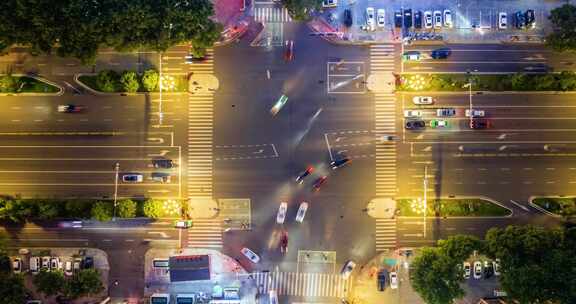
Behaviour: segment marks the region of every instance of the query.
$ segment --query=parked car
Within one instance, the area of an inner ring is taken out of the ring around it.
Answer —
[[[403,21],[402,12],[400,11],[395,11],[394,16],[394,23],[396,28],[401,28],[402,26],[402,19]]]
[[[141,183],[143,180],[143,175],[138,173],[124,173],[122,177],[122,181],[126,183]]]
[[[352,13],[350,9],[345,9],[343,15],[343,22],[346,27],[350,27],[354,24],[353,23]]]
[[[417,118],[422,116],[422,112],[419,110],[405,110],[404,113],[404,117],[407,118]]]
[[[373,7],[367,7],[366,10],[366,24],[369,31],[374,31],[375,29],[375,11]]]
[[[412,27],[412,9],[405,9],[404,12],[404,24],[405,28],[409,28],[408,29]]]
[[[503,12],[500,12],[498,16],[498,28],[501,29],[506,29],[507,27],[507,13]]]
[[[475,263],[474,261],[474,271],[473,275],[474,279],[480,279],[482,276],[482,263],[480,261],[476,261]]]
[[[50,268],[52,271],[61,270],[62,268],[62,266],[59,258],[57,257],[51,257],[50,260]]]
[[[418,29],[422,28],[422,12],[420,11],[415,11],[414,14],[414,27]]]
[[[501,272],[500,271],[500,259],[496,258],[493,262],[493,264],[494,272],[495,276],[500,276]]]
[[[378,27],[384,27],[385,25],[385,10],[383,9],[378,9],[377,12],[377,21]]]
[[[430,11],[425,11],[424,14],[424,18],[425,28],[427,29],[431,29],[433,26],[433,19],[432,12]]]
[[[454,27],[453,26],[453,23],[451,11],[447,9],[443,11],[444,22],[444,26],[450,28]]]
[[[424,129],[426,126],[425,122],[422,120],[406,120],[405,124],[405,128],[411,130],[413,130]]]
[[[328,8],[337,7],[338,3],[338,1],[336,0],[324,0],[322,1],[322,5],[324,8]]]
[[[530,9],[525,12],[525,17],[526,27],[534,28],[535,26],[535,14],[534,10]]]
[[[469,279],[471,275],[471,264],[468,262],[464,262],[463,265],[463,275],[465,279]]]
[[[434,11],[434,27],[438,29],[442,27],[442,12],[440,11]]]
[[[302,223],[307,211],[308,207],[308,203],[306,202],[302,202],[300,205],[296,216],[295,221],[298,222]]]
[[[344,265],[340,272],[343,278],[346,280],[349,278],[356,265],[356,263],[351,260],[348,260]]]
[[[91,256],[85,256],[83,260],[83,263],[82,268],[85,269],[89,269],[94,268],[94,258]]]
[[[429,96],[414,96],[412,100],[415,105],[430,105],[434,103],[434,101],[433,97]]]
[[[251,250],[245,247],[241,249],[241,253],[253,263],[255,264],[259,263],[260,259],[260,257],[255,253]]]
[[[49,256],[45,256],[41,258],[41,269],[46,269],[44,270],[50,271],[50,258]]]
[[[386,279],[388,274],[387,270],[383,269],[379,271],[377,275],[377,281],[378,291],[384,291],[386,287]]]
[[[81,258],[74,258],[73,265],[73,272],[77,272],[81,270],[81,266],[82,260]]]
[[[452,108],[441,108],[437,109],[436,113],[438,117],[448,117],[456,115],[456,109]]]
[[[22,272],[22,260],[19,258],[14,258],[12,261],[12,269],[13,273],[17,274]]]
[[[391,272],[390,275],[390,285],[391,289],[397,289],[398,287],[398,280],[397,273],[395,272]]]
[[[278,224],[283,224],[285,220],[287,209],[287,202],[281,202],[277,213],[277,218],[276,220]]]
[[[483,266],[483,275],[486,280],[494,275],[494,270],[492,262],[485,260]]]
[[[73,261],[66,261],[65,263],[64,270],[64,274],[67,276],[71,276],[73,275],[72,262]]]
[[[31,257],[29,261],[30,263],[29,267],[32,274],[34,275],[38,274],[41,268],[41,261],[40,257]]]
[[[522,11],[517,11],[514,15],[514,24],[516,28],[520,29],[525,28],[526,24],[526,19],[524,13],[520,12]]]

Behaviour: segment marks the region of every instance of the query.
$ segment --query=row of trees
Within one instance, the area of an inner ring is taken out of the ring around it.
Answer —
[[[133,93],[139,91],[153,92],[157,90],[159,85],[159,73],[155,70],[151,69],[146,71],[140,75],[133,71],[125,71],[120,74],[112,70],[106,70],[100,71],[96,77],[96,86],[99,91],[108,92],[119,92],[117,91]]]
[[[497,228],[490,229],[483,240],[471,236],[459,235],[438,242],[437,247],[424,247],[411,265],[410,279],[412,286],[427,304],[444,304],[453,303],[455,299],[463,297],[465,293],[461,286],[464,281],[462,267],[458,267],[475,252],[493,259],[498,258],[501,262],[501,274],[499,282],[510,298],[522,303],[576,303],[576,276],[573,271],[576,267],[576,228],[547,229],[533,226],[509,226],[503,229]]]
[[[72,200],[67,201],[55,200],[48,200],[32,199],[28,200],[13,198],[0,198],[0,220],[15,222],[19,223],[24,222],[28,219],[44,219],[67,218],[82,218],[86,219],[90,218],[101,221],[107,221],[112,219],[114,206],[112,201]],[[124,199],[117,202],[116,216],[124,218],[132,218],[138,216],[143,216],[153,218],[158,218],[164,215],[164,201],[153,199],[149,199],[145,201],[135,201],[128,199]]]
[[[119,51],[129,51],[139,49],[162,51],[177,44],[190,42],[199,56],[219,38],[222,27],[209,18],[215,13],[210,0],[196,0],[192,1],[180,0],[94,0],[90,1],[80,0],[57,1],[47,0],[7,0],[0,3],[0,50],[4,50],[15,44],[30,45],[34,54],[56,52],[59,56],[75,57],[86,63],[94,63],[98,47],[112,47]]]

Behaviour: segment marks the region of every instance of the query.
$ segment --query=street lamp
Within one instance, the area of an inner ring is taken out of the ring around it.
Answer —
[[[113,210],[113,218],[114,220],[116,216],[117,198],[118,186],[119,168],[120,167],[119,163],[116,163],[115,166],[115,187],[114,191]]]

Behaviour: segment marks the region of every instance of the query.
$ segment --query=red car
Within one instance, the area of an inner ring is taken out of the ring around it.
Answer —
[[[313,184],[313,190],[315,191],[319,191],[320,187],[324,184],[327,178],[327,176],[322,176],[315,180],[315,182]]]
[[[297,176],[296,181],[297,182],[300,184],[302,184],[305,178],[311,174],[314,170],[315,169],[311,166],[310,166],[303,172],[301,174]]]
[[[290,61],[294,59],[294,41],[292,40],[287,40],[285,43],[285,53],[284,58],[286,61]]]

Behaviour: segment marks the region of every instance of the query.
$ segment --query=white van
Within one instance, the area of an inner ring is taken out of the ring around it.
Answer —
[[[30,270],[33,275],[34,275],[38,274],[40,267],[40,258],[38,257],[31,257],[30,260]]]

